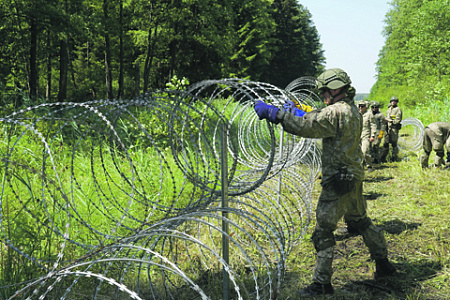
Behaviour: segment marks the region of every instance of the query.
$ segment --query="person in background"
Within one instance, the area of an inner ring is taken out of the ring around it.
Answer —
[[[380,147],[381,141],[385,132],[386,132],[387,123],[384,116],[380,110],[380,103],[377,101],[373,101],[371,104],[371,108],[374,118],[376,125],[376,135],[375,133],[376,138],[375,139],[372,143],[372,156],[374,164],[376,164],[380,163]]]
[[[297,116],[296,108],[288,109],[279,108],[261,101],[255,103],[254,108],[260,120],[265,119],[274,124],[281,124],[286,132],[306,138],[322,138],[322,179],[321,183],[322,189],[316,209],[316,225],[311,238],[316,250],[316,262],[313,275],[313,282],[298,293],[302,296],[311,296],[335,293],[331,282],[333,271],[332,265],[336,241],[334,233],[340,220],[344,217],[362,235],[364,242],[376,264],[376,277],[389,276],[397,271],[388,259],[387,245],[382,230],[375,226],[367,214],[367,203],[363,196],[363,189],[364,169],[362,165],[363,158],[360,143],[363,119],[352,98],[348,97],[347,92],[351,86],[351,81],[346,72],[338,68],[325,70],[316,80],[317,88],[326,105],[324,109],[316,109],[301,116]]]
[[[402,111],[398,105],[399,100],[396,96],[392,96],[390,100],[390,105],[386,112],[386,116],[387,128],[386,133],[384,137],[383,151],[381,157],[381,162],[387,162],[387,157],[390,151],[390,145],[392,145],[391,161],[398,161],[398,154],[399,150],[398,145],[399,132],[401,128],[402,115]]]
[[[373,114],[369,110],[369,101],[360,101],[358,104],[359,110],[363,117],[363,123],[361,137],[361,148],[363,155],[363,165],[368,168],[368,172],[373,172],[372,165],[373,160],[371,154],[371,143],[375,140],[376,136],[376,129],[377,131],[376,125]]]
[[[433,149],[436,153],[434,167],[438,167],[445,166],[445,163],[450,163],[450,123],[446,122],[437,122],[429,124],[424,131],[423,143],[423,147],[424,153],[420,156],[420,161],[422,168],[427,168],[430,154]],[[444,160],[444,147],[447,152],[447,157],[446,162]]]

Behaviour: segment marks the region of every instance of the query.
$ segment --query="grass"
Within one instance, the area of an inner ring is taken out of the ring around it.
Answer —
[[[388,245],[389,257],[398,270],[397,274],[384,280],[374,280],[373,274],[375,270],[374,262],[369,259],[369,253],[360,236],[352,237],[336,234],[337,244],[335,251],[333,284],[335,288],[335,294],[324,299],[450,299],[450,210],[449,206],[450,186],[448,182],[450,169],[445,170],[435,169],[421,170],[417,156],[411,155],[405,160],[377,166],[374,172],[367,173],[364,185],[364,195],[368,202],[368,212],[375,224],[383,229]],[[315,258],[315,250],[309,239],[315,225],[313,221],[303,242],[294,251],[287,263],[287,275],[280,297],[282,299],[298,299],[296,292],[311,282]],[[317,183],[312,201],[317,201],[320,188]],[[343,227],[345,223],[341,222],[338,226]]]

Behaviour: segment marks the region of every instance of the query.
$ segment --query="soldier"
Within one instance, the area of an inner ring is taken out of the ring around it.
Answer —
[[[372,144],[372,155],[374,163],[377,164],[380,162],[380,147],[381,141],[386,130],[387,123],[384,116],[379,109],[381,104],[377,101],[373,101],[371,104],[372,114],[373,114],[377,129],[376,128],[376,133],[375,135],[376,137]]]
[[[381,158],[381,162],[387,162],[387,157],[389,153],[389,146],[392,145],[392,152],[391,161],[398,161],[398,151],[399,153],[398,145],[399,131],[401,128],[402,115],[402,111],[398,105],[399,100],[396,96],[392,96],[390,100],[390,106],[387,110],[385,119],[387,123],[387,127],[386,134],[384,137],[384,141],[383,150]]]
[[[361,137],[361,148],[363,155],[363,165],[367,167],[369,172],[373,172],[372,165],[373,160],[370,151],[371,147],[371,143],[375,140],[376,134],[376,125],[373,114],[368,110],[369,106],[369,101],[360,101],[358,104],[359,110],[363,117],[363,123]]]
[[[255,104],[255,110],[260,119],[266,119],[275,124],[281,123],[286,132],[307,138],[322,138],[322,189],[316,209],[316,226],[312,235],[312,240],[317,252],[312,284],[300,291],[301,296],[310,296],[335,293],[330,281],[333,273],[332,264],[334,254],[335,240],[334,232],[340,219],[344,216],[363,237],[364,242],[368,248],[372,258],[376,263],[376,276],[388,276],[397,271],[387,258],[387,247],[383,232],[373,224],[366,211],[367,203],[363,196],[363,187],[364,169],[362,165],[362,153],[360,145],[363,118],[353,101],[346,93],[350,87],[351,81],[347,74],[341,69],[336,68],[327,70],[317,78],[317,87],[327,107],[306,113],[302,117],[296,116],[295,107],[291,110],[281,109],[258,100]]]
[[[420,160],[422,168],[428,168],[428,162],[431,151],[434,150],[436,154],[434,166],[436,167],[445,166],[444,157],[444,146],[447,153],[447,163],[450,163],[450,123],[446,122],[436,122],[432,123],[425,128],[423,140],[423,147],[424,153],[421,155]]]

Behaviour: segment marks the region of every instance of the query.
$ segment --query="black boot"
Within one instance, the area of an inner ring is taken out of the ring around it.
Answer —
[[[299,292],[299,295],[304,296],[312,296],[330,294],[334,294],[334,289],[331,284],[322,284],[315,282],[314,282],[307,287],[303,289]]]
[[[383,259],[379,259],[375,260],[376,265],[376,269],[375,276],[376,279],[392,275],[393,274],[396,272],[396,269],[392,264],[387,258]]]

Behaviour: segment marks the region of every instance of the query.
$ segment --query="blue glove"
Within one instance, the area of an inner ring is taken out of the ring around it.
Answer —
[[[254,105],[254,109],[260,120],[266,119],[270,121],[272,123],[277,124],[281,121],[276,118],[277,113],[279,110],[279,108],[275,106],[267,104],[264,102],[260,100],[261,101],[257,101]]]
[[[289,112],[295,115],[295,116],[302,117],[307,113],[296,107],[295,103],[293,101],[289,100],[284,104],[283,108],[285,112]]]

